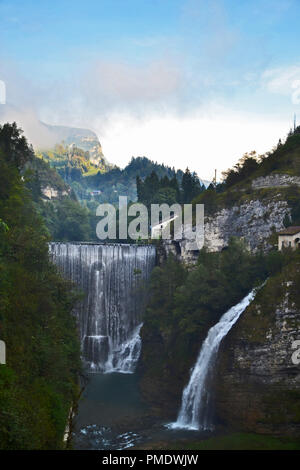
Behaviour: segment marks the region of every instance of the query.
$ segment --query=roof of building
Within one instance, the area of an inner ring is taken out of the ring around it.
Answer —
[[[290,226],[285,229],[278,232],[278,235],[292,235],[290,236],[297,234],[299,231],[300,233],[300,226]]]

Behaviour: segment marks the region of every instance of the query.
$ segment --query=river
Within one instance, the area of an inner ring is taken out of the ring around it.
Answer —
[[[123,450],[135,447],[151,449],[161,443],[163,447],[170,442],[197,440],[211,435],[211,433],[205,433],[197,431],[181,430],[171,430],[166,427],[167,422],[152,415],[148,406],[143,402],[139,393],[137,374],[108,373],[110,374],[90,373],[88,377],[88,382],[79,405],[78,414],[75,419],[75,430],[73,436],[73,448],[80,450]]]

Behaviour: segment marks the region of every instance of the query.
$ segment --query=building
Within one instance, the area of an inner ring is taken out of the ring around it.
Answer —
[[[102,191],[100,190],[92,190],[90,194],[93,196],[101,195],[102,193]]]
[[[300,247],[300,226],[291,226],[279,232],[278,233],[278,249],[281,250],[285,248],[289,248],[295,249],[299,247]]]

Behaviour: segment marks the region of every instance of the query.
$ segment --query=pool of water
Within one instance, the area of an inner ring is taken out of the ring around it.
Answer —
[[[198,439],[206,434],[198,431],[178,430],[171,430],[166,427],[166,423],[153,416],[148,408],[140,397],[138,386],[138,379],[136,374],[122,374],[118,373],[104,374],[88,374],[88,382],[79,405],[78,414],[75,419],[75,430],[73,436],[73,444],[75,449],[116,450],[123,450],[137,446],[142,448],[144,444],[147,448],[151,447],[151,442],[160,442],[167,443],[172,441]]]

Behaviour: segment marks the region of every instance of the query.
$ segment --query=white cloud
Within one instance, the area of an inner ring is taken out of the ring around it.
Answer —
[[[181,66],[174,60],[161,58],[145,64],[131,64],[119,61],[100,61],[94,64],[90,69],[85,71],[82,81],[80,93],[82,93],[83,99],[92,110],[95,106],[99,109],[111,112],[112,110],[129,108],[133,111],[151,108],[175,100],[179,92],[183,88],[184,78]]]
[[[265,71],[262,75],[262,84],[265,89],[270,93],[282,95],[291,97],[291,102],[294,104],[300,104],[300,65],[293,65],[286,67],[280,67],[268,70]]]
[[[157,116],[141,121],[128,115],[114,115],[104,135],[100,136],[104,151],[107,158],[121,166],[126,165],[132,156],[146,156],[158,162],[184,169],[189,166],[192,170],[196,170],[202,179],[213,179],[214,169],[218,169],[218,177],[221,178],[221,172],[232,166],[247,151],[256,150],[259,154],[270,150],[278,141],[279,137],[285,137],[287,129],[286,121],[278,121],[273,118],[253,115],[234,113],[224,109],[213,115],[195,113],[189,116],[181,117],[173,115]],[[93,127],[97,129],[97,121]]]
[[[19,107],[9,109],[10,120],[15,119],[22,125],[33,142],[49,141],[49,137],[41,130],[37,116],[48,123],[89,128],[97,132],[106,156],[112,162],[125,167],[132,155],[145,155],[150,158],[183,169],[187,166],[196,171],[203,179],[211,179],[215,168],[218,168],[219,178],[222,171],[233,165],[244,152],[254,150],[262,153],[270,149],[286,133],[288,125],[285,121],[261,114],[250,115],[240,111],[232,112],[231,104],[222,108],[211,105],[211,100],[216,99],[215,95],[207,93],[210,84],[205,82],[206,74],[201,74],[202,84],[197,94],[183,71],[182,62],[168,58],[150,61],[145,64],[128,64],[120,61],[110,62],[100,61],[84,72],[84,78],[81,83],[78,74],[72,83],[59,83],[56,88],[52,82],[49,90],[29,86],[17,73],[10,73],[10,79],[3,77],[9,85],[8,101]],[[285,93],[288,88],[291,94],[296,92],[298,88],[292,88],[300,76],[300,65],[286,69],[280,68],[266,71],[262,77],[262,85],[271,93]],[[255,80],[256,75],[250,75],[249,80]],[[26,100],[24,100],[24,86],[26,90]]]

